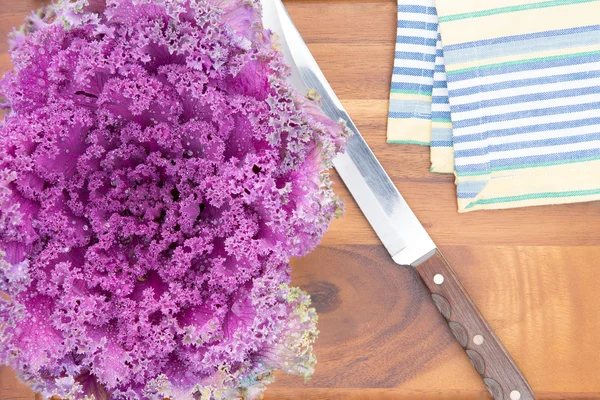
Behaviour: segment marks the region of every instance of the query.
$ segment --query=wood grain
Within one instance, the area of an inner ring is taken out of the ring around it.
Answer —
[[[286,0],[286,6],[330,82],[386,170],[456,271],[457,275],[529,381],[539,399],[600,399],[600,206],[600,202],[498,211],[481,211],[460,215],[456,211],[456,194],[452,176],[429,174],[429,150],[423,147],[386,145],[385,140],[388,89],[392,70],[396,20],[396,0]],[[265,398],[275,400],[360,399],[483,400],[492,398],[437,311],[415,270],[394,265],[340,181],[336,190],[346,202],[347,214],[333,223],[321,246],[309,256],[293,262],[293,281],[313,294],[313,300],[320,313],[319,328],[321,332],[315,350],[319,361],[314,377],[307,383],[297,377],[282,375],[268,390]],[[22,21],[27,12],[42,4],[37,0],[0,0],[0,38]],[[0,367],[0,400],[34,400],[33,393],[16,381],[10,369]],[[0,71],[11,67],[4,42],[0,39]]]

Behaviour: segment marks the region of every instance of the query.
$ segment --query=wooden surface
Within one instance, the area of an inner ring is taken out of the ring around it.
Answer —
[[[525,374],[539,399],[600,399],[600,202],[502,211],[481,211],[458,215],[453,177],[430,174],[428,148],[385,144],[388,93],[393,59],[396,20],[394,0],[287,0],[286,5],[322,69],[380,161],[455,270],[469,293]],[[320,247],[310,255],[294,262],[293,282],[310,292],[320,316],[319,327],[321,333],[315,349],[318,359],[316,373],[306,385],[301,378],[281,375],[268,390],[266,399],[360,399],[377,400],[398,399],[491,399],[489,393],[433,304],[429,294],[414,270],[395,266],[340,182],[336,189],[348,206],[346,216],[334,222]],[[42,3],[38,0],[0,0],[0,37],[19,24],[27,12]],[[0,400],[33,399],[34,395],[15,380],[11,370],[0,368]],[[10,66],[4,41],[0,45],[0,69],[5,72]]]

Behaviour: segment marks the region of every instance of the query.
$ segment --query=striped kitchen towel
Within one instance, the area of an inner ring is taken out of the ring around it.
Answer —
[[[439,173],[453,173],[454,169],[454,156],[450,102],[449,101],[448,90],[441,37],[438,33],[438,38],[436,46],[436,52],[435,67],[433,79],[431,121],[432,121],[431,140],[430,144],[431,148],[431,171]]]
[[[398,7],[399,31],[390,106],[388,138],[391,143],[430,143],[433,172],[453,172],[456,176],[459,212],[467,211],[600,200],[600,0],[410,0],[400,0]],[[420,64],[421,75],[403,63],[408,56],[403,48],[409,43],[422,43],[417,50],[422,55],[435,54],[432,64]],[[408,106],[406,89],[417,84],[431,88],[431,97],[424,92],[418,100],[422,110],[426,111],[425,103],[431,103],[428,115]],[[414,119],[431,120],[429,128],[423,121],[418,132],[407,128]],[[415,24],[412,32],[399,30],[409,23],[427,20],[427,25]],[[435,26],[441,42],[430,41]]]
[[[391,86],[389,118],[388,123],[388,142],[392,143],[429,145],[431,141],[431,122],[433,80],[436,55],[436,45],[438,37],[438,19],[433,0],[421,0],[421,4],[409,3],[403,5],[401,0],[398,6],[398,20],[397,37],[394,66]]]

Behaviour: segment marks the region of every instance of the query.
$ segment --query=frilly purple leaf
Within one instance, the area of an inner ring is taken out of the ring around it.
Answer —
[[[307,294],[290,286],[290,258],[304,255],[315,247],[343,206],[332,190],[327,170],[346,142],[345,128],[324,116],[314,96],[302,97],[286,82],[289,69],[260,22],[261,10],[258,0],[64,0],[31,15],[11,39],[11,56],[15,67],[0,82],[3,107],[11,109],[0,124],[0,361],[16,369],[20,377],[44,395],[76,399],[219,399],[259,397],[278,369],[308,377],[313,373],[316,360],[312,352],[317,317]]]

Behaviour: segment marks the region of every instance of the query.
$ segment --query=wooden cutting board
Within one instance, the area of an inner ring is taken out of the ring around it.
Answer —
[[[529,380],[539,399],[600,399],[600,202],[502,211],[481,211],[458,215],[453,177],[429,173],[429,148],[385,144],[389,84],[393,62],[396,24],[396,0],[287,0],[286,5],[328,79],[392,179],[459,275],[460,279]],[[268,389],[266,399],[441,399],[492,399],[459,345],[455,342],[414,271],[393,263],[339,179],[335,189],[346,202],[346,215],[333,223],[321,246],[309,256],[293,262],[293,282],[311,293],[320,317],[320,334],[315,350],[319,361],[314,377],[305,384],[301,378],[282,375]],[[28,11],[41,6],[41,0],[0,0],[0,38],[14,26],[18,26]],[[0,400],[35,399],[34,394],[15,380],[13,372],[6,368],[0,369]],[[0,45],[0,70],[5,71],[11,66],[3,39]]]

